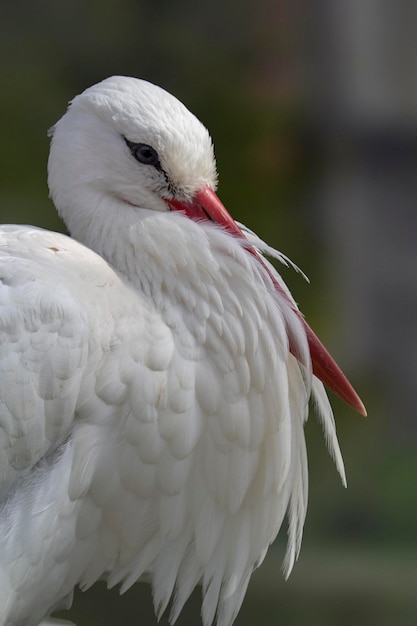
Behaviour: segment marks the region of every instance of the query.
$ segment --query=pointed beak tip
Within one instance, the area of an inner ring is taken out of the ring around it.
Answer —
[[[364,417],[367,417],[368,415],[366,408],[364,404],[358,397],[359,403],[356,409],[357,412]]]
[[[345,382],[343,386],[343,389],[339,387],[337,388],[333,387],[333,391],[349,406],[363,417],[367,417],[367,411],[365,406],[361,399],[355,390],[349,382],[343,375]]]
[[[364,404],[356,391],[349,381],[339,368],[335,378],[335,379],[331,381],[332,385],[330,385],[334,393],[356,412],[365,417],[367,417],[367,411]],[[326,380],[326,384],[330,384],[330,381]],[[337,385],[334,385],[336,381]]]
[[[339,370],[336,376],[337,385],[334,380],[324,380],[325,384],[328,385],[337,396],[357,413],[364,417],[367,417],[367,411],[365,406],[361,399],[351,384],[342,372]]]

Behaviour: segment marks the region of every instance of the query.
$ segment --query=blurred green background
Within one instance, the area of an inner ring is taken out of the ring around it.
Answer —
[[[288,583],[283,581],[280,569],[284,541],[280,538],[255,576],[236,624],[396,624],[417,624],[417,560],[416,435],[417,293],[415,281],[417,257],[417,73],[417,6],[356,0],[315,0],[268,0],[229,2],[97,0],[65,2],[56,0],[2,2],[0,10],[0,131],[0,221],[31,223],[53,229],[64,228],[56,216],[46,188],[47,130],[64,112],[68,101],[83,89],[112,74],[132,75],[153,81],[175,94],[207,125],[214,139],[220,177],[219,194],[231,213],[296,262],[311,277],[310,286],[291,270],[281,270],[308,320],[350,377],[368,408],[369,418],[360,418],[332,397],[348,478],[348,491],[341,487],[314,419],[307,426],[310,472],[310,502],[301,557]],[[70,617],[80,626],[104,624],[153,624],[149,586],[139,585],[121,598],[98,585],[87,594],[78,594]],[[178,623],[199,624],[198,593]]]

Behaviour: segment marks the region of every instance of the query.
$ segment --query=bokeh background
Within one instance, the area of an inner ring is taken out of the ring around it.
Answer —
[[[417,396],[417,3],[373,0],[284,0],[196,1],[72,0],[5,0],[0,7],[0,221],[24,222],[62,230],[46,188],[47,129],[62,115],[69,100],[86,87],[112,74],[134,75],[158,83],[179,97],[209,128],[214,139],[220,175],[219,194],[232,214],[294,260],[311,277],[310,286],[291,270],[281,270],[307,318],[350,377],[366,403],[370,417],[363,419],[332,398],[350,486],[344,491],[325,451],[319,427],[311,419],[307,427],[310,467],[310,502],[301,557],[288,583],[282,579],[280,567],[285,542],[279,538],[254,578],[236,624],[399,625],[417,623],[417,423],[416,414]],[[151,609],[150,588],[139,584],[122,598],[99,585],[85,594],[78,594],[70,616],[79,626],[157,624]],[[199,599],[197,593],[178,624],[199,624]]]

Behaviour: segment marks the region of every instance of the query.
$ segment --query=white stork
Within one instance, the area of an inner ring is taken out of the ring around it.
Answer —
[[[299,552],[307,500],[307,461],[303,429],[311,396],[343,484],[345,476],[331,409],[321,380],[361,413],[365,411],[359,398],[302,317],[282,279],[262,253],[285,260],[248,230],[236,224],[216,196],[216,170],[211,139],[205,127],[174,97],[144,80],[113,76],[79,94],[50,134],[49,185],[52,198],[72,237],[29,226],[6,225],[0,228],[0,620],[1,626],[34,626],[56,609],[70,606],[75,585],[85,590],[101,577],[124,591],[144,575],[150,577],[156,616],[162,615],[171,599],[170,620],[173,624],[195,586],[202,584],[202,624],[230,626],[239,611],[252,571],[259,566],[287,514],[289,538],[284,570],[288,576]]]

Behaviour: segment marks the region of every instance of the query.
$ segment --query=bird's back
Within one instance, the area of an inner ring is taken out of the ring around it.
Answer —
[[[118,414],[112,381],[120,380],[121,361],[117,354],[121,347],[137,340],[143,347],[146,343],[144,328],[152,330],[150,310],[102,258],[70,238],[31,227],[2,226],[0,234],[0,540],[0,624],[36,624],[58,602],[72,590],[96,549],[95,540],[89,541],[82,523],[92,525],[88,498],[82,498],[91,485],[84,468],[94,465],[100,437],[109,421]]]

